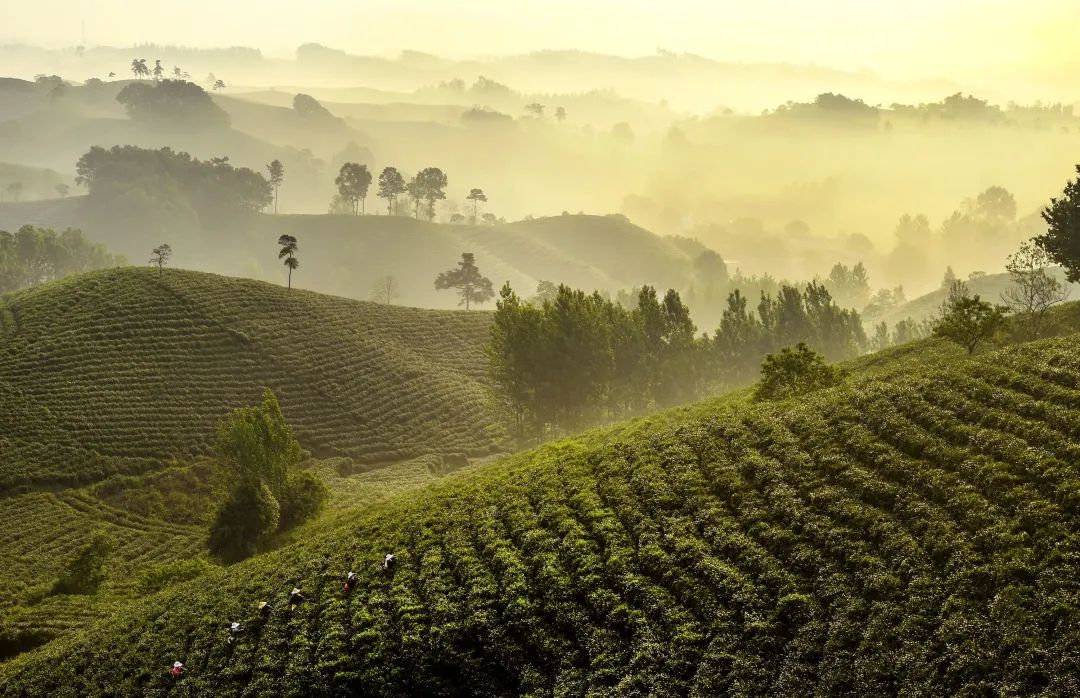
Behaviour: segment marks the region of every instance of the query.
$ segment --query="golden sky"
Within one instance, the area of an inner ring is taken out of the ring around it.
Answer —
[[[128,45],[147,42],[195,46],[238,45],[258,47],[269,55],[289,56],[300,43],[317,42],[356,53],[392,55],[404,48],[456,56],[518,53],[529,50],[574,48],[629,56],[653,53],[658,47],[722,60],[812,63],[853,70],[867,69],[902,78],[958,75],[996,71],[1030,74],[1080,65],[1080,0],[644,0],[393,0],[191,0],[137,3],[133,0],[0,0],[0,42],[22,41],[53,46],[79,44],[83,21],[88,44]]]

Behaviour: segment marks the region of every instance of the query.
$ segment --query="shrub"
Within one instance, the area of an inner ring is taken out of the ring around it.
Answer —
[[[280,516],[280,505],[266,484],[257,485],[244,483],[234,489],[219,509],[215,520],[210,529],[208,543],[211,552],[225,562],[234,562],[245,558],[257,552],[261,543],[279,528]]]
[[[313,517],[323,508],[329,497],[329,490],[322,480],[315,474],[309,471],[296,470],[289,474],[283,494],[280,500],[281,512],[280,529],[285,530]]]
[[[756,388],[754,395],[756,400],[777,400],[807,393],[836,385],[843,379],[843,371],[827,364],[822,356],[812,350],[804,343],[800,342],[794,347],[786,347],[777,354],[767,355],[761,369],[762,377]]]
[[[105,577],[104,566],[115,547],[114,542],[105,530],[95,532],[88,543],[82,547],[68,563],[63,574],[54,585],[54,593],[67,594],[94,594]]]

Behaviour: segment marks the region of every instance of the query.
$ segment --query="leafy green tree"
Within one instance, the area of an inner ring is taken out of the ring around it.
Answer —
[[[476,188],[472,188],[465,199],[473,202],[473,208],[471,222],[475,225],[477,221],[478,205],[479,203],[489,201],[482,189]]]
[[[400,194],[406,193],[407,187],[404,178],[396,168],[392,167],[386,167],[380,174],[378,181],[378,197],[388,200],[388,215],[393,215],[395,212],[395,205]]]
[[[230,121],[228,114],[214,102],[208,93],[200,86],[187,81],[166,79],[153,83],[130,83],[117,93],[116,100],[123,105],[130,119],[160,126],[166,125],[176,127],[223,128],[228,126]]]
[[[1006,267],[1013,285],[1002,294],[1002,299],[1019,322],[1024,336],[1030,339],[1038,338],[1045,332],[1051,307],[1068,299],[1070,290],[1046,270],[1051,262],[1048,252],[1030,242],[1024,242],[1016,253],[1010,256]]]
[[[288,475],[285,488],[279,500],[280,508],[280,529],[285,530],[314,517],[320,512],[329,498],[329,491],[322,479],[310,471],[294,469]]]
[[[314,515],[326,500],[325,486],[313,474],[297,469],[302,457],[301,448],[285,420],[276,397],[271,390],[265,389],[262,404],[234,410],[219,423],[216,446],[222,483],[229,493],[219,510],[210,534],[211,551],[227,560],[239,559],[255,552],[269,535]]]
[[[418,202],[422,201],[425,205],[425,211],[429,221],[433,221],[435,214],[435,201],[446,199],[445,190],[448,183],[447,177],[439,168],[429,167],[420,171],[408,186],[408,190],[411,197]]]
[[[62,574],[53,587],[53,593],[66,594],[94,594],[105,577],[105,566],[115,548],[115,544],[111,536],[103,529],[94,532],[89,541],[68,561]]]
[[[338,194],[345,200],[351,203],[353,216],[363,212],[362,206],[365,201],[372,180],[372,176],[366,165],[350,162],[343,164],[335,181],[338,188]]]
[[[461,298],[459,305],[464,305],[467,311],[474,304],[481,304],[490,301],[495,295],[490,279],[483,277],[475,263],[474,253],[464,252],[462,256],[462,261],[458,263],[458,268],[439,273],[435,281],[435,290],[456,289]]]
[[[152,249],[152,255],[149,261],[150,264],[157,267],[160,275],[164,268],[167,264],[172,253],[171,247],[168,243],[164,243]]]
[[[284,167],[280,160],[275,159],[266,166],[268,174],[268,181],[273,189],[274,199],[274,213],[277,214],[278,210],[278,198],[280,186],[283,182],[285,172]]]
[[[1034,238],[1034,242],[1049,255],[1050,259],[1063,267],[1068,281],[1074,283],[1080,281],[1080,176],[1075,180],[1068,180],[1061,198],[1051,198],[1050,205],[1043,210],[1041,215],[1048,227],[1046,233]],[[1080,175],[1080,165],[1076,165],[1076,171]]]
[[[1007,308],[982,301],[978,295],[971,296],[964,282],[957,281],[952,284],[947,300],[943,303],[940,316],[934,322],[933,331],[936,336],[944,337],[962,346],[972,355],[979,345],[990,339],[1005,323]]]
[[[767,355],[761,369],[761,379],[755,389],[754,398],[759,401],[783,399],[838,385],[845,377],[841,370],[826,363],[825,358],[811,349],[804,343],[800,342],[793,347],[785,347],[779,353]]]
[[[234,487],[220,506],[208,533],[208,546],[212,554],[229,563],[238,561],[257,553],[265,540],[278,530],[281,517],[279,503],[267,485],[255,483],[241,483]]]
[[[300,265],[296,255],[298,248],[296,237],[287,234],[283,234],[278,238],[279,252],[279,259],[284,259],[283,265],[288,268],[288,289],[291,290],[291,280],[292,272]]]

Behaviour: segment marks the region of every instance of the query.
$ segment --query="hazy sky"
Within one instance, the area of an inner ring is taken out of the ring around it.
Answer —
[[[389,3],[366,0],[183,0],[179,2],[137,3],[131,0],[0,0],[0,41],[65,46],[78,44],[83,21],[88,44],[128,45],[147,42],[195,46],[238,45],[258,47],[269,55],[288,56],[301,43],[317,42],[356,53],[393,54],[404,48],[455,56],[514,53],[545,48],[576,48],[622,55],[650,54],[658,47],[724,60],[814,63],[849,69],[874,69],[897,77],[954,76],[964,71],[1059,72],[1067,65],[1079,66],[1080,1],[1074,0],[652,0],[395,0]]]

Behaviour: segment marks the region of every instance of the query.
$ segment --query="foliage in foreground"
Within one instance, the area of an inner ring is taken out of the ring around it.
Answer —
[[[1070,337],[1001,351],[934,370],[906,366],[794,401],[727,410],[709,403],[634,427],[561,442],[382,505],[371,514],[343,514],[335,525],[298,544],[181,585],[120,612],[114,620],[57,641],[0,667],[0,692],[158,694],[170,691],[224,695],[606,695],[1080,695],[1080,469],[1080,354]],[[280,608],[294,584],[308,597],[293,613]],[[231,620],[242,620],[250,630],[232,646],[225,640]],[[264,623],[254,618],[261,599],[279,606]],[[388,575],[379,564],[387,551],[395,551],[400,565]],[[166,676],[175,659],[189,668],[177,683]],[[351,594],[341,590],[348,569],[360,576]]]

